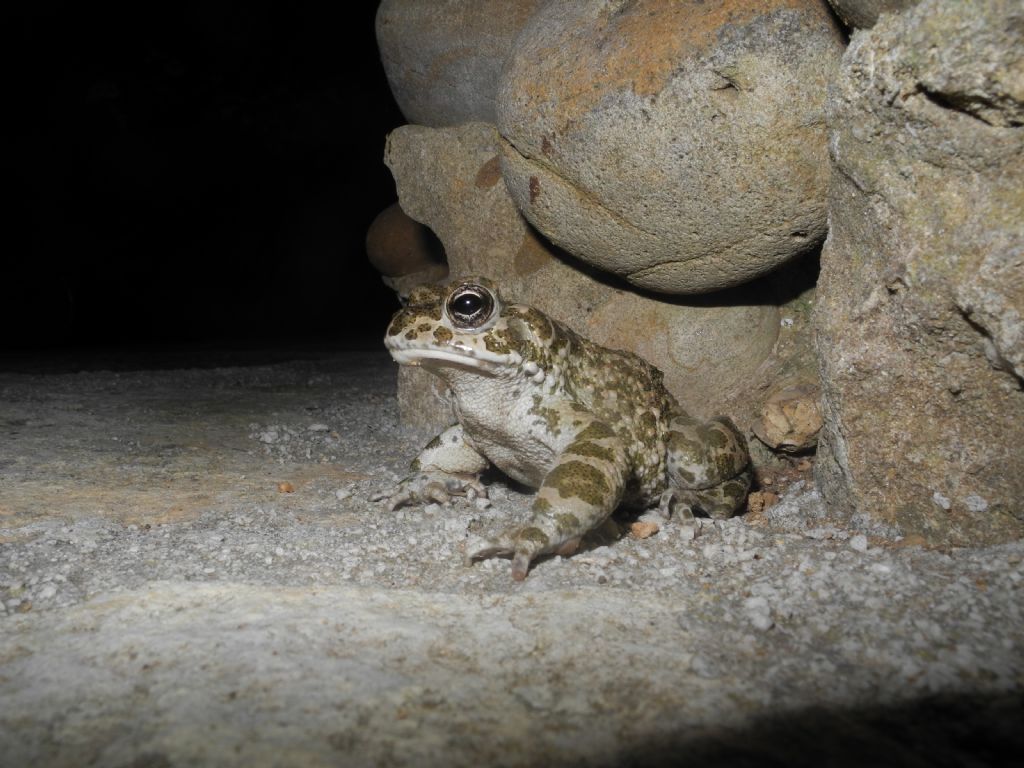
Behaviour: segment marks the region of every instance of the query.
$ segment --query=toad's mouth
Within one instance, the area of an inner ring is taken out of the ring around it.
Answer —
[[[481,373],[493,374],[508,367],[511,362],[508,356],[496,354],[484,349],[475,349],[453,346],[448,348],[409,346],[400,346],[387,343],[388,348],[394,360],[401,365],[429,367],[455,367],[468,368]]]

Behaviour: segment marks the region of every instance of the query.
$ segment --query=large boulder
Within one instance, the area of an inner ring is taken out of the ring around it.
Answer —
[[[664,371],[668,387],[691,413],[707,415],[727,410],[742,423],[747,419],[733,407],[744,399],[739,395],[761,380],[756,373],[771,353],[779,332],[779,310],[763,292],[736,292],[712,301],[663,301],[621,288],[572,263],[536,233],[522,217],[502,182],[498,156],[499,139],[493,127],[480,123],[440,129],[406,125],[390,134],[384,158],[395,178],[401,205],[406,214],[430,227],[443,243],[452,275],[482,274],[496,281],[508,298],[537,307],[601,344],[637,352]],[[422,427],[450,424],[448,411],[440,406],[433,379],[419,371],[407,371],[399,378],[403,420]]]
[[[824,417],[817,469],[820,488],[830,506],[877,535],[913,535],[938,545],[978,545],[1024,535],[1024,324],[1024,7],[1018,2],[924,2],[900,15],[883,15],[873,30],[855,35],[829,101],[830,149],[835,170],[830,191],[831,231],[824,251],[815,322],[824,393]]]
[[[697,0],[586,1],[548,4],[531,18],[519,37],[500,87],[497,122],[502,136],[502,169],[511,194],[528,220],[550,240],[582,260],[652,291],[683,294],[703,293],[744,283],[819,245],[826,235],[826,191],[829,172],[823,111],[826,89],[843,50],[842,35],[826,5],[816,0],[728,0],[708,4]]]
[[[383,65],[394,97],[409,122],[433,126],[452,125],[472,121],[495,122],[494,102],[500,74],[518,33],[543,0],[381,0],[376,19],[376,35]]]

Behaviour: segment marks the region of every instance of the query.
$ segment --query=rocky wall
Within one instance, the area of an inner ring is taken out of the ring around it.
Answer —
[[[918,540],[939,546],[998,541],[1024,534],[1022,369],[1024,365],[1023,197],[1024,8],[1006,0],[966,4],[944,0],[788,0],[713,3],[625,0],[509,4],[499,34],[492,29],[498,17],[466,0],[385,0],[378,16],[378,35],[391,84],[411,123],[390,136],[386,159],[396,178],[401,207],[381,217],[371,234],[371,256],[398,293],[449,273],[489,275],[515,300],[535,305],[604,345],[634,350],[660,367],[679,402],[697,414],[730,413],[748,434],[760,465],[774,456],[812,453],[822,431],[815,477],[833,513],[879,537]],[[402,372],[400,389],[405,423],[436,427],[450,418],[441,393],[413,372]],[[453,66],[455,38],[475,57],[472,66]],[[826,232],[821,278],[815,288],[817,254]],[[444,265],[431,250],[430,231],[444,252]]]
[[[929,0],[902,15],[885,15],[870,32],[855,34],[829,100],[830,151],[834,170],[830,191],[831,231],[824,250],[815,319],[825,418],[817,469],[818,484],[830,506],[876,534],[917,536],[935,544],[964,545],[1003,540],[1024,534],[1024,394],[1022,390],[1024,335],[1024,6],[1010,2],[958,3]]]

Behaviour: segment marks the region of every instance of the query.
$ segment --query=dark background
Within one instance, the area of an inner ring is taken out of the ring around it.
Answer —
[[[2,176],[7,190],[0,290],[0,349],[4,358],[75,353],[84,360],[91,349],[130,348],[151,351],[193,347],[324,344],[342,347],[378,345],[396,300],[365,260],[364,237],[373,216],[395,200],[394,184],[382,158],[386,133],[404,122],[391,97],[373,37],[376,0],[333,4],[333,10],[260,2],[214,2],[130,5],[112,9],[86,3],[32,4],[0,13],[8,114],[0,123]]]

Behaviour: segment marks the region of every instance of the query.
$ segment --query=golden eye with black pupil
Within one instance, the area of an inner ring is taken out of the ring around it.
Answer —
[[[459,328],[470,329],[480,326],[490,318],[494,308],[494,298],[488,290],[478,285],[470,284],[461,287],[450,296],[447,305],[447,310],[453,325]]]

